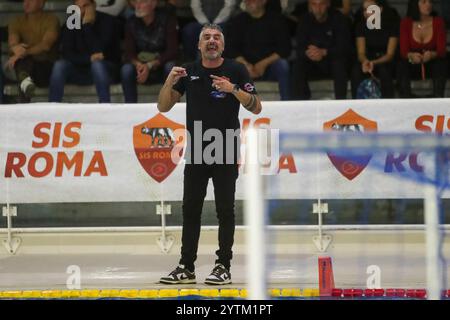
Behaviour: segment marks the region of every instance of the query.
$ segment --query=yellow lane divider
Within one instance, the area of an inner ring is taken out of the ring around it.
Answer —
[[[246,289],[231,288],[215,289],[196,289],[192,288],[180,289],[171,289],[144,289],[140,290],[136,289],[105,289],[61,290],[30,290],[22,291],[18,290],[0,291],[0,299],[99,299],[112,298],[135,299],[166,299],[181,298],[189,296],[198,296],[202,298],[228,298],[245,299],[249,296]],[[303,290],[296,288],[268,289],[268,297],[277,298],[319,297],[319,290],[315,288],[305,288]]]

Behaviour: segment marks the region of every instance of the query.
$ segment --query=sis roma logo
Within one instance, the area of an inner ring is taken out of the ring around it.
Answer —
[[[343,114],[323,124],[323,131],[334,131],[359,133],[363,134],[366,132],[378,132],[378,126],[377,122],[366,118],[360,115],[350,108]],[[349,180],[352,180],[362,173],[369,163],[373,155],[371,154],[361,154],[350,156],[336,152],[329,152],[328,157],[337,170],[345,177]],[[387,173],[411,171],[417,173],[424,173],[424,167],[420,160],[420,152],[404,153],[400,152],[396,153],[389,152],[386,156],[385,163],[384,172]],[[450,136],[450,117],[440,114],[422,114],[417,116],[411,124],[411,131],[426,133],[428,134],[433,133],[439,135]]]
[[[133,143],[136,156],[139,162],[149,176],[159,183],[163,182],[174,170],[182,158],[184,142],[186,138],[185,131],[185,126],[169,119],[159,112],[155,117],[133,127]],[[178,148],[177,153],[177,159],[172,159],[174,148]]]
[[[348,110],[348,111],[336,118],[326,122],[323,125],[323,131],[338,131],[342,133],[350,132],[352,133],[377,132],[378,128],[377,122],[363,117],[351,109]],[[334,167],[345,177],[349,180],[352,180],[358,176],[367,166],[372,158],[372,154],[362,154],[347,156],[349,155],[341,154],[337,151],[335,152],[328,152],[327,154]]]

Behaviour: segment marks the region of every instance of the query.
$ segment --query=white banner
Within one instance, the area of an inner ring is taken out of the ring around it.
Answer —
[[[155,104],[119,105],[50,104],[4,105],[0,107],[0,202],[19,203],[139,201],[182,200],[183,164],[171,165],[163,144],[172,139],[171,133],[185,126],[185,105],[179,103],[167,114],[159,114]],[[424,169],[425,158],[418,154],[383,154],[366,155],[367,167],[347,161],[338,155],[316,154],[305,154],[293,155],[280,153],[279,174],[268,178],[270,197],[282,199],[323,199],[408,198],[422,198],[424,184],[414,177]],[[282,132],[297,131],[308,133],[317,133],[332,129],[386,132],[435,132],[447,135],[450,131],[450,99],[445,99],[417,100],[359,100],[295,102],[263,102],[263,112],[256,117],[242,108],[240,113],[241,125],[244,130],[251,126],[278,129]],[[243,198],[242,168],[237,190],[237,199]],[[208,191],[207,199],[213,199],[212,182]],[[381,164],[377,168],[371,167],[372,163]],[[447,190],[443,196],[449,198],[450,194]],[[408,177],[399,179],[399,173]]]

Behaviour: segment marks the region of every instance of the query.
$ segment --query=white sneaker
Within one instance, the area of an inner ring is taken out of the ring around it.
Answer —
[[[221,264],[216,264],[216,265],[209,276],[205,279],[205,284],[214,285],[218,285],[231,284],[231,275],[229,271]]]
[[[31,77],[26,77],[20,84],[20,88],[21,90],[27,98],[31,98],[34,94],[35,89],[36,87]]]
[[[160,278],[160,283],[169,284],[195,284],[196,282],[195,273],[190,271],[186,269],[184,265],[179,265],[176,269],[171,272],[168,276]]]

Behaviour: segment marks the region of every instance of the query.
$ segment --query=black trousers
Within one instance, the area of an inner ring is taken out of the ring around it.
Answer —
[[[201,225],[201,216],[204,200],[207,190],[207,186],[210,178],[212,178],[214,189],[214,193],[219,229],[218,236],[219,248],[216,252],[217,258],[216,263],[222,263],[228,270],[230,267],[230,262],[232,258],[232,247],[234,242],[235,220],[234,210],[236,181],[238,177],[238,164],[222,165],[186,165],[184,172],[184,180],[183,203],[182,207],[183,215],[183,224],[182,239],[181,258],[179,263],[184,265],[191,271],[195,270],[194,262],[196,261]]]
[[[346,59],[342,58],[327,57],[319,62],[315,62],[306,57],[302,58],[298,58],[294,66],[293,83],[292,91],[295,99],[302,100],[309,100],[311,97],[311,92],[309,87],[308,80],[311,80],[315,78],[321,78],[331,76],[334,83],[335,99],[346,99],[347,93],[348,71],[348,64]]]
[[[384,64],[376,65],[374,68],[374,74],[380,81],[380,85],[381,93],[383,98],[394,98],[395,94],[395,89],[393,80],[394,76],[393,66],[392,63],[386,63]],[[362,81],[370,76],[369,74],[364,74],[362,71],[362,67],[360,62],[357,62],[353,67],[351,81],[352,93],[352,97],[356,98],[358,86]]]
[[[425,64],[426,78],[432,78],[433,84],[433,97],[437,98],[444,97],[445,93],[447,70],[447,61],[443,58],[437,58]],[[401,98],[409,98],[413,97],[411,89],[411,79],[421,79],[421,64],[410,64],[406,59],[401,59],[398,66],[397,77],[400,95]]]
[[[17,61],[14,68],[16,73],[17,79],[20,82],[29,76],[30,76],[38,87],[46,87],[49,85],[49,81],[53,66],[53,62],[49,61],[38,61],[30,57],[26,57]]]
[[[48,87],[53,66],[53,62],[49,61],[38,61],[29,56],[22,59],[17,60],[14,67],[16,75],[18,82],[19,90],[19,102],[29,102],[29,98],[25,97],[23,93],[20,89],[20,84],[26,77],[31,77],[35,84],[39,87]]]

